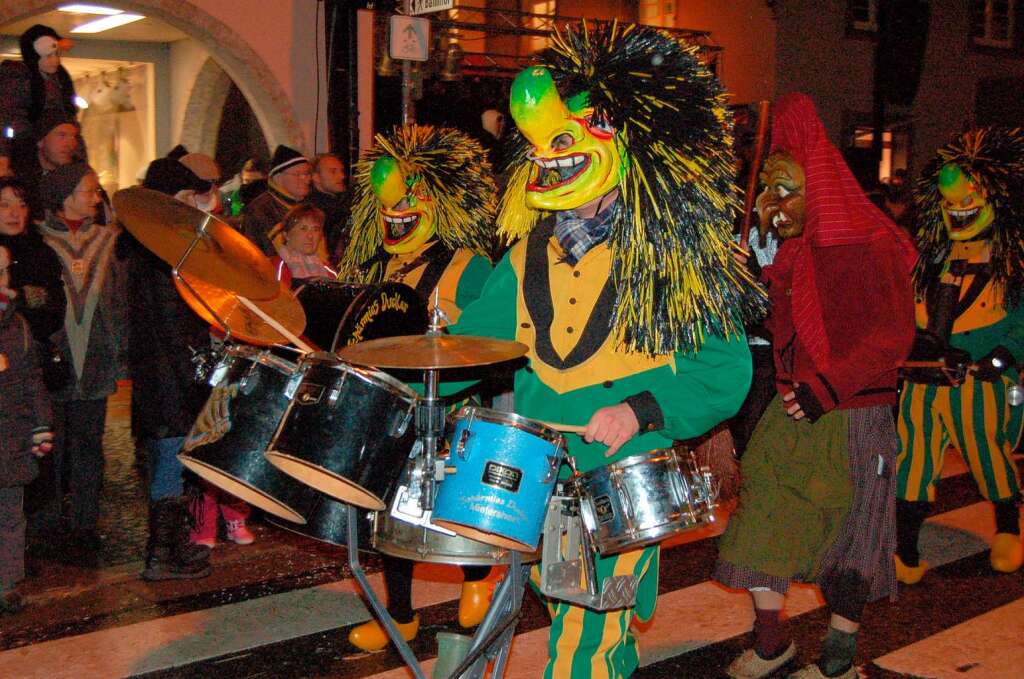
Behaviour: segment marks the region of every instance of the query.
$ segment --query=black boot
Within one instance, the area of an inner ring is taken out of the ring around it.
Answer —
[[[206,577],[211,571],[209,563],[209,550],[203,546],[194,545],[189,542],[189,520],[186,499],[177,497],[161,499],[151,505],[149,521],[149,540],[147,546],[146,567],[142,574],[143,579],[150,581],[174,579],[192,579]]]

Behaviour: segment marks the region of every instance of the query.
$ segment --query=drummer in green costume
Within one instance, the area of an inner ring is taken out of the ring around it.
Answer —
[[[356,164],[352,236],[342,262],[342,277],[356,276],[366,282],[395,281],[413,287],[431,306],[436,300],[447,322],[457,321],[463,307],[477,298],[493,267],[487,255],[494,241],[494,219],[497,203],[497,190],[483,146],[468,136],[452,128],[412,125],[395,128],[389,135],[377,135],[375,147]],[[419,618],[412,609],[411,596],[413,562],[383,555],[389,612],[406,641],[418,634]],[[466,567],[458,618],[463,627],[474,627],[484,618],[495,584],[488,576],[489,566]],[[363,651],[382,650],[389,642],[380,624],[373,620],[351,630],[348,640]]]
[[[555,37],[544,66],[521,71],[511,87],[511,112],[520,132],[498,221],[500,235],[517,242],[495,268],[479,299],[467,307],[451,332],[518,340],[529,347],[526,365],[515,373],[515,411],[530,418],[587,426],[584,434],[567,436],[568,451],[583,472],[638,453],[671,446],[673,440],[698,436],[737,411],[750,385],[750,360],[742,329],[745,320],[760,314],[765,300],[748,272],[734,262],[729,234],[734,208],[729,117],[719,85],[695,55],[696,49],[651,28],[602,24],[592,31],[583,26]],[[650,618],[656,604],[659,548],[654,546],[596,559],[598,580],[611,575],[635,574],[640,580],[636,607],[599,613],[564,601],[548,600],[552,620],[546,678],[628,677],[639,667],[638,648],[629,624]]]

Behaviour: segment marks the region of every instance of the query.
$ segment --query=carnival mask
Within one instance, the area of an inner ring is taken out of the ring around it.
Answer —
[[[391,254],[404,254],[416,251],[434,235],[436,227],[434,201],[427,189],[426,183],[417,175],[406,177],[393,156],[383,156],[373,164],[370,176],[373,191],[380,204],[379,213],[385,251]]]
[[[533,147],[529,157],[533,164],[526,188],[526,206],[535,209],[549,211],[561,211],[575,209],[602,197],[617,187],[621,180],[624,160],[615,139],[616,131],[603,121],[596,119],[587,92],[580,93],[563,103],[548,68],[534,67],[522,71],[513,82],[510,97],[511,114],[519,129]]]
[[[803,168],[790,154],[784,151],[776,151],[769,155],[764,164],[759,179],[766,186],[756,200],[759,217],[761,232],[765,233],[770,226],[776,230],[780,238],[792,238],[802,234],[806,217],[805,194],[805,176]]]
[[[956,241],[965,241],[973,239],[986,231],[994,220],[995,214],[993,205],[988,200],[987,191],[972,178],[965,174],[956,163],[948,163],[941,168],[939,175],[939,190],[942,196],[941,207],[943,220],[949,239]]]

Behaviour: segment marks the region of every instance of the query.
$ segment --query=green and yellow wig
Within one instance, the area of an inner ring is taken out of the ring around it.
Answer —
[[[940,149],[915,184],[914,199],[919,227],[916,238],[919,255],[913,274],[915,290],[922,295],[929,286],[938,282],[953,244],[949,237],[943,220],[940,184],[961,172],[983,190],[994,209],[994,222],[982,236],[991,242],[992,281],[1002,291],[1010,307],[1019,304],[1024,286],[1024,131],[1020,128],[985,127],[957,134],[950,143]]]
[[[732,225],[739,207],[732,142],[732,120],[721,85],[697,55],[698,48],[650,27],[599,22],[593,29],[584,24],[555,34],[552,47],[542,55],[542,66],[529,69],[531,75],[547,69],[567,110],[594,109],[590,121],[612,131],[621,158],[618,206],[609,238],[616,295],[613,329],[625,349],[650,355],[699,350],[707,333],[721,337],[739,334],[746,323],[763,315],[767,298],[750,273],[733,259]],[[531,146],[520,131],[515,138],[507,169],[510,179],[499,210],[498,231],[508,242],[525,236],[546,213],[526,207],[527,184],[532,181]],[[531,101],[517,102],[513,85],[513,114]],[[544,104],[550,93],[537,100]]]
[[[494,241],[494,220],[497,204],[497,190],[490,164],[480,143],[460,131],[451,128],[420,125],[395,127],[389,135],[377,134],[374,147],[355,165],[351,240],[342,258],[342,270],[351,272],[382,252],[383,235],[380,223],[380,200],[375,192],[373,171],[377,161],[389,157],[395,161],[405,182],[411,185],[421,183],[434,202],[436,237],[451,249],[467,248],[488,257]]]

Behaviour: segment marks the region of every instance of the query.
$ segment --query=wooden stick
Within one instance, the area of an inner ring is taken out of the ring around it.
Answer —
[[[741,227],[739,246],[744,250],[748,249],[749,241],[749,234],[756,194],[757,182],[763,157],[769,116],[769,103],[766,99],[758,103],[758,113],[759,119],[754,152],[749,169],[745,196],[744,215]]]
[[[947,367],[943,361],[939,360],[933,361],[907,361],[899,366],[903,368],[914,369],[922,369],[933,368],[942,369]]]
[[[557,431],[581,434],[586,431],[586,426],[582,425],[573,425],[543,421],[538,421],[541,425]]]
[[[242,295],[237,295],[237,300],[252,311],[304,353],[313,353],[315,350],[306,343],[250,300]]]

